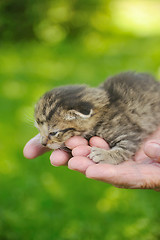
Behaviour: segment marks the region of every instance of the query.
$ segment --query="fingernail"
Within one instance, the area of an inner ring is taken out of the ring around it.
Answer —
[[[148,156],[156,158],[160,157],[160,145],[156,143],[148,143],[146,146],[146,152],[150,155]]]
[[[55,167],[59,167],[56,165],[54,165],[56,164],[52,161],[51,160],[51,165]]]
[[[52,166],[57,167],[59,167],[55,164],[52,154],[50,157],[50,162]]]

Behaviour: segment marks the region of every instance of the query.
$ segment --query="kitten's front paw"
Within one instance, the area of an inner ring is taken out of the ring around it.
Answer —
[[[96,163],[102,162],[105,161],[105,157],[107,150],[101,149],[102,148],[92,147],[91,149],[91,153],[87,156]]]
[[[107,150],[95,147],[92,147],[91,149],[91,153],[87,156],[96,163],[101,163],[114,164],[118,164],[124,161],[123,155],[124,153],[124,149],[123,151],[122,149],[123,153],[122,155],[121,152],[120,148],[118,151],[115,149]]]

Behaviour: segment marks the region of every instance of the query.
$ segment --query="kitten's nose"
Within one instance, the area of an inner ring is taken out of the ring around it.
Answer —
[[[47,146],[48,140],[48,138],[42,137],[41,142],[41,143],[43,146]]]
[[[46,146],[48,144],[46,143],[42,143],[43,146]]]

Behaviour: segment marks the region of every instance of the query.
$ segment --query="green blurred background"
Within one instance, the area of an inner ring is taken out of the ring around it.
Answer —
[[[160,194],[151,190],[131,190],[117,189],[107,184],[87,179],[82,175],[63,167],[55,168],[51,166],[48,153],[34,160],[28,160],[23,157],[23,147],[27,141],[37,133],[33,125],[33,111],[35,103],[42,93],[58,85],[84,83],[94,86],[98,85],[110,75],[127,70],[143,71],[152,73],[155,77],[160,78],[160,1],[156,0],[77,0],[14,0],[0,0],[0,123],[0,151],[1,155],[0,164],[0,240],[73,240],[96,240],[100,239],[107,240],[135,239],[146,240],[160,240]]]

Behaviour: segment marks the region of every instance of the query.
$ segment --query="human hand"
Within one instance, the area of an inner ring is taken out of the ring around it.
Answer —
[[[65,152],[61,150],[56,150],[52,153],[50,158],[51,162],[54,166],[66,165],[68,163],[69,168],[83,173],[89,178],[106,182],[120,188],[130,188],[151,189],[160,190],[160,141],[157,139],[160,139],[160,129],[158,129],[155,134],[153,134],[137,153],[134,159],[126,161],[118,165],[102,164],[96,164],[87,157],[90,152],[90,148],[93,146],[100,147],[105,149],[109,149],[108,145],[102,138],[96,137],[91,138],[89,144],[84,138],[80,137],[73,137],[66,141],[66,146],[72,150],[73,158]],[[39,135],[29,141],[26,145],[24,149],[24,156],[28,158],[34,158],[49,150],[40,145],[39,136]]]

